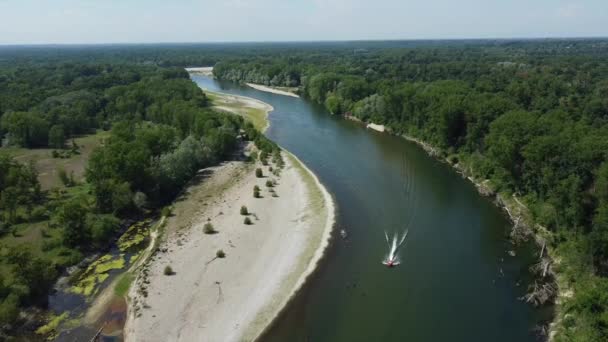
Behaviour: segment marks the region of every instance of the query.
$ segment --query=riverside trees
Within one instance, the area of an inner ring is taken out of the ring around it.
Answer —
[[[300,93],[335,114],[347,114],[363,121],[386,125],[394,134],[407,134],[438,147],[445,157],[450,155],[479,178],[490,179],[498,191],[518,195],[529,207],[536,223],[552,231],[549,242],[565,260],[559,267],[576,295],[563,306],[568,313],[566,329],[557,334],[565,340],[575,337],[581,340],[608,340],[608,325],[604,318],[608,313],[608,305],[601,292],[608,288],[608,184],[608,104],[606,97],[608,70],[608,40],[452,42],[421,43],[416,48],[407,42],[359,43],[364,49],[309,46],[257,57],[227,59],[218,63],[214,70],[216,77],[238,81],[270,83],[271,75],[294,73],[299,81]]]
[[[83,256],[108,245],[120,231],[122,219],[137,218],[140,212],[158,209],[170,202],[186,183],[201,168],[221,161],[233,152],[241,129],[261,143],[266,140],[239,116],[214,112],[208,106],[207,98],[182,69],[164,68],[125,63],[112,65],[81,63],[69,65],[43,63],[25,68],[18,66],[0,66],[0,142],[24,148],[52,147],[62,148],[66,140],[78,134],[91,133],[99,129],[111,130],[110,134],[91,154],[86,166],[86,181],[67,188],[42,191],[34,165],[19,161],[0,150],[0,324],[4,330],[17,320],[20,309],[34,305],[44,305],[50,287],[64,268],[81,260]],[[5,331],[0,330],[1,340]]]

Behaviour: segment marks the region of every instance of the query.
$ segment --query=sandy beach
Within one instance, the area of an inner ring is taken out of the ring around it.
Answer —
[[[212,77],[213,75],[213,67],[194,67],[190,68],[185,68],[186,71],[190,73],[199,74]]]
[[[292,92],[279,89],[258,84],[250,83],[246,83],[246,85],[252,88],[262,91],[281,95],[294,97],[299,98],[300,96]]]
[[[270,105],[264,102],[251,98],[235,95],[206,91],[207,96],[212,100],[212,106],[214,109],[224,111],[243,116],[252,122],[257,129],[263,132],[268,128],[269,125],[268,114],[275,109]]]
[[[252,163],[234,161],[215,167],[200,171],[198,176],[174,204],[173,215],[166,220],[165,230],[158,249],[146,263],[131,287],[128,298],[129,309],[124,335],[126,341],[251,341],[256,339],[273,320],[314,270],[328,245],[334,221],[334,203],[330,195],[310,170],[288,151],[282,151],[285,166],[278,176],[271,173],[269,167],[276,169],[276,165],[263,166],[259,161]],[[214,93],[212,99],[215,108],[239,114],[260,122],[257,126],[268,127],[267,116],[272,107],[260,101],[243,97]],[[240,211],[242,205],[248,208],[253,225],[246,225]],[[203,228],[206,223],[211,223],[218,233],[205,235]],[[276,181],[274,197],[266,185],[267,180]],[[253,188],[256,184],[261,190],[262,198],[253,198]],[[254,170],[259,167],[263,169],[264,178],[257,178]],[[225,258],[216,258],[216,252],[221,249],[226,253]],[[175,274],[165,275],[165,266],[170,266]]]
[[[212,174],[201,183],[188,188],[186,197],[176,203],[173,216],[167,220],[165,240],[147,266],[147,276],[140,276],[131,288],[129,299],[130,305],[125,334],[126,341],[253,341],[273,319],[314,269],[327,244],[334,220],[334,210],[331,197],[320,185],[314,176],[294,157],[284,152],[285,166],[280,177],[256,178],[253,163],[233,162],[205,171]],[[245,225],[239,212],[241,205],[247,205],[253,225]],[[276,179],[279,184],[274,188],[279,197],[272,197],[265,185],[267,179]],[[208,222],[212,223],[219,233],[210,235],[203,233],[203,225]],[[255,184],[261,188],[263,198],[255,199],[251,193]],[[224,259],[214,259],[219,248],[227,254]],[[169,264],[175,275],[164,275],[163,270]],[[141,287],[146,287],[147,297],[142,295]]]

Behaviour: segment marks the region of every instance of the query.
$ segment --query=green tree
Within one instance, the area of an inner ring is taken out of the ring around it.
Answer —
[[[99,246],[103,246],[107,244],[110,239],[118,230],[120,226],[120,222],[117,218],[112,215],[97,215],[88,213],[86,220],[86,224],[91,233],[91,238],[94,243]]]
[[[58,208],[55,214],[55,220],[63,230],[63,240],[66,245],[72,247],[84,247],[91,236],[86,220],[88,209],[86,205],[86,199],[79,197],[75,197],[65,202],[62,206]]]
[[[49,146],[53,148],[61,149],[64,148],[65,144],[65,133],[62,125],[54,125],[50,128],[49,133]]]

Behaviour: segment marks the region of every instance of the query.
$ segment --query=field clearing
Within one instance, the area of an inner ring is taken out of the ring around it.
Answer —
[[[58,176],[58,169],[63,168],[69,176],[73,172],[74,178],[78,183],[84,180],[86,165],[89,157],[94,149],[101,144],[103,140],[109,136],[110,132],[99,130],[95,134],[78,137],[74,139],[79,148],[79,154],[73,155],[69,158],[53,158],[52,153],[54,149],[49,148],[31,149],[11,147],[4,148],[0,148],[0,152],[5,152],[12,156],[18,161],[24,163],[33,162],[39,174],[38,177],[42,190],[46,190],[56,187],[64,187]]]

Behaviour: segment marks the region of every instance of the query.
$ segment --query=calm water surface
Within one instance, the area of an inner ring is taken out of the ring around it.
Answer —
[[[206,89],[256,98],[272,105],[275,109],[270,115],[271,126],[266,133],[268,137],[296,155],[313,170],[334,197],[338,208],[338,228],[348,231],[347,240],[336,238],[318,271],[264,337],[264,341],[511,341],[535,341],[533,329],[540,318],[540,313],[516,299],[524,294],[527,284],[527,269],[532,256],[531,248],[517,249],[517,257],[508,256],[507,251],[515,249],[504,239],[510,226],[504,215],[488,200],[478,195],[473,185],[464,180],[448,167],[427,156],[419,147],[402,139],[370,131],[358,124],[329,115],[321,108],[301,99],[267,93],[230,83],[221,83],[204,76],[192,76],[193,80]],[[402,265],[389,270],[380,263],[387,250],[384,232],[402,231],[406,225],[409,229],[407,244],[401,253]]]

